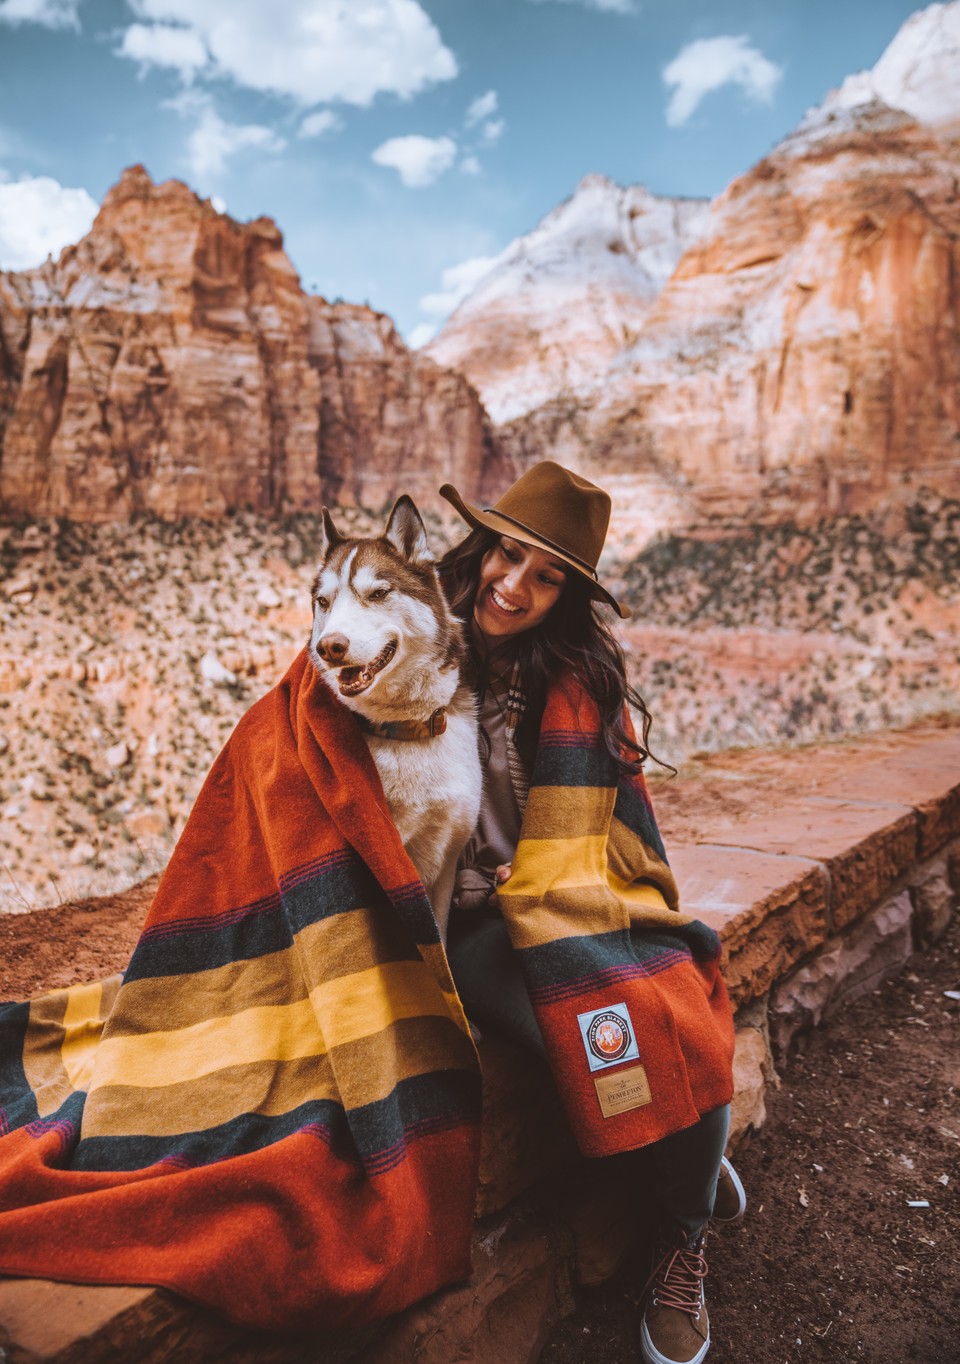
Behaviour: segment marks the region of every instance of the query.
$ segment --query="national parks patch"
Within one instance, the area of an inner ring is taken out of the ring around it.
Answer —
[[[625,1061],[639,1059],[639,1053],[630,1016],[625,1002],[577,1015],[578,1021],[590,1071],[594,1072]]]

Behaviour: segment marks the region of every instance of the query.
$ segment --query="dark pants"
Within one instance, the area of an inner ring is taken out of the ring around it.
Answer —
[[[453,911],[448,951],[451,968],[466,1014],[479,1028],[507,1036],[546,1062],[547,1052],[503,918],[488,910],[460,917]],[[658,1200],[667,1216],[689,1233],[698,1233],[712,1213],[719,1171],[729,1129],[729,1104],[704,1115],[697,1123],[644,1148]]]

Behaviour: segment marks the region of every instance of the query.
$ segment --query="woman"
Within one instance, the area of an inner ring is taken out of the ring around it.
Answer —
[[[492,509],[471,508],[449,484],[440,491],[474,529],[441,563],[441,574],[453,609],[468,622],[480,716],[486,788],[477,829],[462,858],[450,923],[448,951],[453,976],[469,1017],[482,1027],[505,1033],[551,1063],[582,1148],[588,1156],[648,1146],[664,1217],[663,1234],[642,1324],[642,1352],[648,1364],[700,1364],[711,1340],[703,1290],[705,1225],[711,1214],[737,1217],[744,1208],[743,1190],[723,1154],[730,1119],[732,1020],[717,966],[719,946],[709,929],[678,914],[676,887],[660,842],[641,775],[651,717],[625,676],[623,654],[595,607],[599,601],[628,616],[595,572],[609,523],[610,499],[601,489],[550,461],[524,473]],[[626,709],[629,702],[642,714],[641,740],[635,738]]]

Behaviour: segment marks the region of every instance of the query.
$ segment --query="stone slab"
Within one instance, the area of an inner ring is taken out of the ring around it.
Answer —
[[[883,801],[914,807],[919,814],[919,860],[931,856],[960,834],[960,734],[945,731],[916,737],[908,733],[900,735],[897,749],[883,757],[857,763],[829,779],[819,790],[819,794],[844,799]]]
[[[943,857],[926,867],[922,875],[910,883],[909,892],[913,908],[913,919],[912,924],[914,945],[918,948],[928,947],[936,943],[948,928],[958,907],[958,896],[950,880],[947,857]]]
[[[0,1280],[0,1356],[5,1364],[132,1364],[207,1364],[212,1360],[229,1360],[231,1364],[315,1364],[321,1359],[315,1341],[287,1340],[233,1325],[215,1312],[186,1302],[172,1293],[156,1288],[69,1284],[26,1278]],[[323,1364],[345,1364],[357,1350],[356,1336],[347,1346],[333,1339],[322,1355]]]
[[[765,1095],[768,1080],[774,1073],[773,1062],[764,1030],[750,1026],[738,1026],[735,1035],[735,1048],[733,1065],[734,1095],[732,1102],[728,1145],[733,1149],[750,1130],[760,1130],[766,1118]]]
[[[830,882],[828,930],[840,930],[879,903],[893,885],[915,861],[917,853],[917,814],[909,805],[882,804],[818,795],[793,800],[768,813],[765,808],[711,834],[711,843],[746,848],[761,852],[813,859],[826,866]]]
[[[827,929],[827,889],[823,868],[809,860],[713,845],[701,844],[675,847],[669,857],[680,889],[680,902],[684,912],[697,917],[718,931],[724,946],[723,972],[733,1002],[740,1005],[767,992],[773,983],[825,940]]]
[[[534,1364],[558,1319],[573,1308],[569,1280],[570,1245],[561,1230],[515,1215],[478,1234],[474,1242],[474,1271],[468,1283],[443,1290],[398,1316],[378,1339],[356,1356],[356,1364],[450,1364]],[[327,1364],[323,1355],[316,1354],[317,1363]]]
[[[781,1058],[786,1056],[795,1034],[817,1025],[847,1003],[874,989],[886,978],[902,969],[913,950],[911,927],[913,908],[909,892],[903,889],[856,924],[845,934],[829,941],[817,955],[779,983],[771,995],[769,1010],[769,1027],[774,1049]]]

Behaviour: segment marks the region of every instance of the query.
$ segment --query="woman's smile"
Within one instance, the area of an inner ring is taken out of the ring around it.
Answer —
[[[524,609],[520,606],[509,603],[492,584],[489,589],[490,596],[496,606],[510,614],[514,614]]]
[[[503,535],[482,559],[474,610],[474,621],[482,637],[490,644],[535,627],[544,620],[561,595],[567,577],[565,565],[549,552]]]

